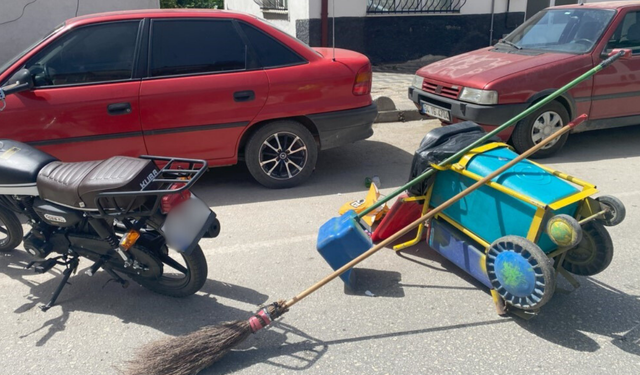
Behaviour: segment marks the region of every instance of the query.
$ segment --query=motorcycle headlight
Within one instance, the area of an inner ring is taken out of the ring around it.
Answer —
[[[411,86],[417,88],[422,89],[423,82],[425,78],[418,75],[415,75],[412,82]]]
[[[478,104],[485,105],[493,105],[498,103],[498,95],[497,91],[476,89],[465,87],[462,91],[459,97],[459,100]]]

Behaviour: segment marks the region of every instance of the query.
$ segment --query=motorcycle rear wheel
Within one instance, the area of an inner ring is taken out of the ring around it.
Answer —
[[[199,245],[188,255],[171,251],[168,251],[165,246],[162,252],[166,257],[159,258],[162,262],[163,272],[158,278],[147,278],[131,275],[133,280],[145,288],[159,294],[180,298],[192,295],[199,291],[205,283],[207,279],[208,269],[206,259]],[[182,277],[176,277],[169,274],[168,269],[173,272],[177,271],[183,275]],[[183,262],[174,259],[177,253],[181,256]],[[179,271],[177,268],[183,268]]]
[[[3,207],[0,207],[0,252],[9,252],[16,248],[21,242],[24,234],[22,226],[16,215],[12,212]]]

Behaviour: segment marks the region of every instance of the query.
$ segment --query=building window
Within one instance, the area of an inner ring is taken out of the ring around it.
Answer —
[[[254,0],[254,2],[258,4],[262,10],[274,11],[287,11],[288,9],[288,0]]]
[[[368,14],[386,14],[409,13],[423,14],[426,13],[459,13],[462,6],[464,6],[467,0],[368,0],[367,11]]]

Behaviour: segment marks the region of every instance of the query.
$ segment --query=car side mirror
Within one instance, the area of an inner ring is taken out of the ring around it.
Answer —
[[[2,89],[6,95],[26,91],[33,89],[35,85],[33,77],[31,73],[28,69],[22,69],[17,72],[8,80],[6,85],[2,87]]]
[[[623,60],[627,60],[631,58],[632,57],[632,53],[631,49],[613,49],[613,50],[609,52],[603,51],[601,55],[601,58],[605,59],[614,56],[619,53],[623,51],[623,55],[618,59]]]

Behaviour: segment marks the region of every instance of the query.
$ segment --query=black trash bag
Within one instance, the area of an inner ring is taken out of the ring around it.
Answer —
[[[438,164],[482,138],[486,133],[480,125],[470,121],[458,123],[438,128],[431,131],[424,137],[414,155],[412,163],[409,181],[426,172],[431,169],[431,164]],[[435,176],[435,174],[430,177],[409,187],[407,191],[411,196],[420,196],[425,195]],[[485,143],[500,141],[496,136],[489,140]]]

